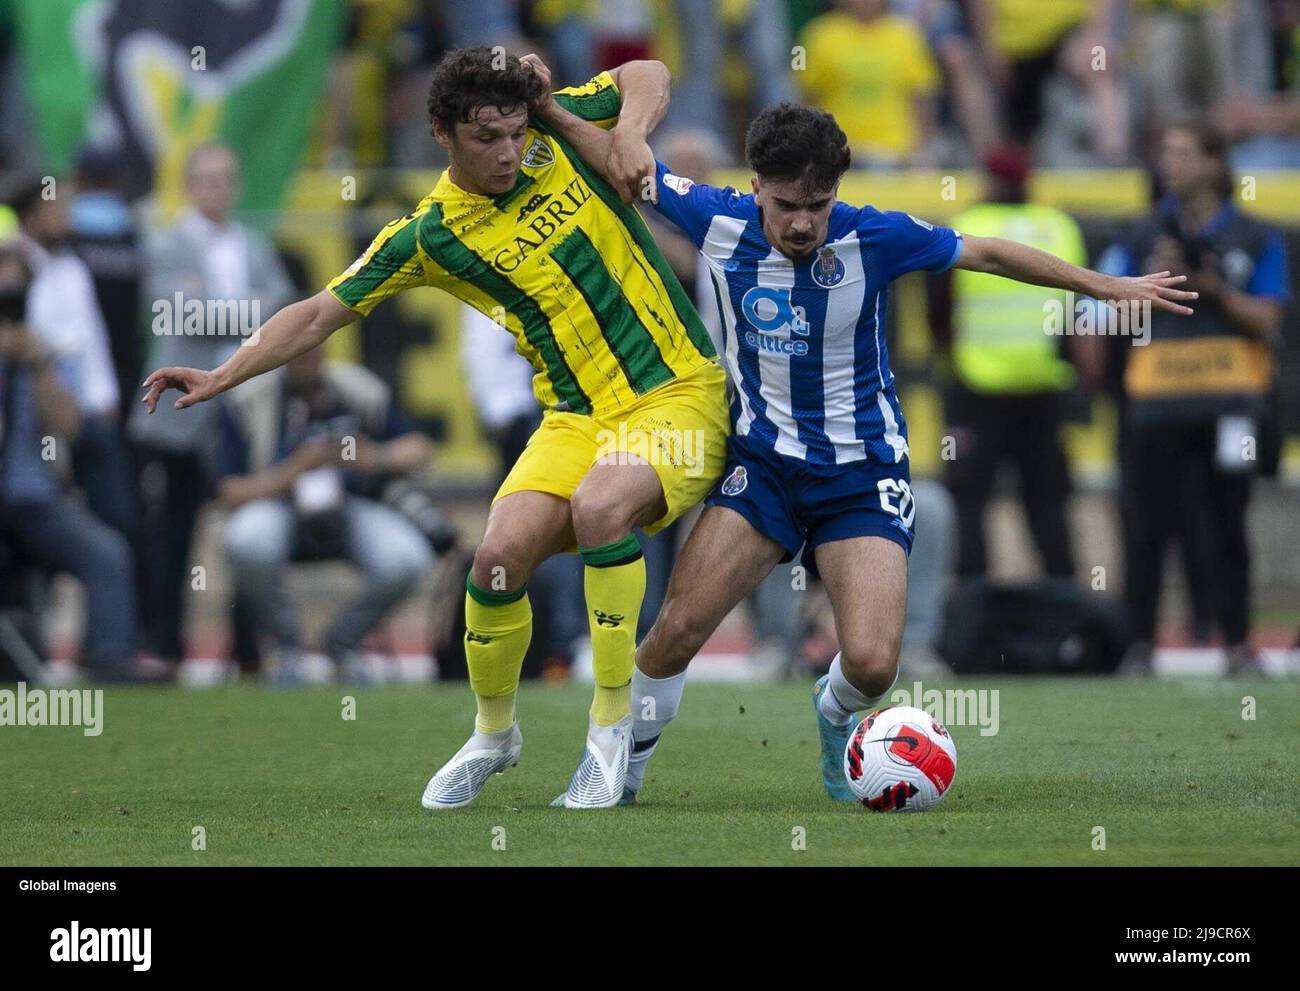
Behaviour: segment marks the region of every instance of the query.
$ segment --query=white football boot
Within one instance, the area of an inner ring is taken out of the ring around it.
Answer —
[[[622,802],[632,741],[632,718],[630,715],[611,726],[599,726],[593,721],[589,722],[589,731],[583,756],[570,781],[567,792],[552,802],[552,806],[573,809],[600,809],[614,807]]]
[[[473,802],[490,776],[501,773],[517,764],[522,747],[522,735],[517,721],[509,730],[491,734],[482,734],[476,731],[457,753],[437,771],[427,784],[422,797],[422,805],[428,809],[453,809],[467,806]]]

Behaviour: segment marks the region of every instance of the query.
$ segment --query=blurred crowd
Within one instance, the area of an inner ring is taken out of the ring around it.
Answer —
[[[664,59],[674,72],[674,97],[667,128],[706,128],[718,135],[728,164],[739,160],[745,125],[760,108],[794,98],[829,109],[849,134],[857,168],[976,167],[1001,140],[1033,145],[1039,165],[1054,168],[1140,164],[1160,121],[1211,113],[1233,140],[1236,167],[1300,166],[1300,0],[605,0],[373,0],[354,4],[347,42],[332,71],[321,153],[329,164],[425,165],[431,150],[419,110],[430,65],[444,49],[484,43],[541,52],[561,85],[582,83],[602,68],[641,56]]]
[[[670,128],[707,127],[718,135],[729,162],[738,160],[745,124],[761,107],[794,97],[833,111],[853,142],[855,166],[873,168],[977,165],[1002,139],[1032,144],[1043,167],[1140,164],[1160,120],[1210,113],[1233,141],[1237,167],[1300,166],[1300,0],[582,0],[353,0],[319,113],[315,165],[426,167],[434,153],[422,109],[430,67],[449,49],[482,43],[543,54],[560,85],[581,83],[603,68],[642,56],[663,59],[675,73]],[[0,10],[0,164],[39,169],[10,25]]]
[[[322,102],[316,164],[426,167],[436,159],[423,104],[430,68],[444,50],[478,42],[542,53],[563,85],[634,57],[663,57],[674,69],[673,105],[655,150],[679,174],[700,181],[737,161],[743,126],[758,108],[788,98],[827,108],[849,134],[856,168],[978,167],[986,173],[986,200],[951,222],[961,231],[1014,238],[1121,275],[1161,267],[1192,274],[1203,298],[1196,324],[1146,328],[1155,338],[1229,339],[1216,381],[1158,382],[1125,335],[1084,338],[1043,334],[1043,292],[968,273],[929,281],[929,314],[946,375],[944,475],[915,485],[920,517],[903,658],[913,673],[932,672],[961,654],[957,646],[939,652],[945,609],[998,610],[989,587],[946,599],[953,577],[978,581],[989,572],[983,520],[1001,467],[1013,465],[1046,585],[1038,607],[1086,615],[1067,515],[1072,480],[1059,438],[1064,394],[1079,387],[1112,396],[1120,413],[1118,495],[1126,564],[1123,616],[1116,622],[1128,672],[1150,671],[1166,544],[1178,547],[1188,579],[1194,638],[1226,646],[1232,671],[1257,670],[1249,629],[1251,591],[1246,509],[1253,477],[1277,465],[1276,362],[1290,290],[1283,237],[1235,209],[1233,169],[1300,166],[1300,0],[606,0],[357,1]],[[343,679],[365,680],[362,643],[442,560],[468,561],[433,494],[430,441],[399,408],[390,374],[309,354],[214,403],[178,412],[166,401],[152,417],[135,401],[144,372],[162,365],[217,366],[240,343],[240,331],[211,332],[214,318],[262,320],[311,291],[302,264],[238,217],[239,160],[218,143],[192,150],[185,165],[185,207],[165,224],[127,200],[120,159],[104,148],[83,148],[68,176],[46,176],[28,132],[20,81],[0,35],[0,536],[0,654],[24,671],[41,660],[50,575],[70,573],[85,587],[83,670],[103,680],[167,680],[186,656],[186,597],[206,580],[192,553],[199,511],[214,499],[222,508],[220,545],[229,570],[232,653],[289,681],[309,648],[328,656]],[[1151,214],[1089,259],[1075,218],[1025,200],[1034,167],[1148,165],[1155,179]],[[463,373],[504,475],[540,418],[524,363],[505,334],[471,310],[462,319]],[[777,570],[752,602],[754,664],[776,673],[831,657],[786,568]],[[577,559],[554,558],[530,584],[539,625],[526,671],[563,670],[582,652],[581,569]],[[298,561],[347,560],[362,580],[313,645],[305,643],[285,572]],[[648,588],[641,633],[656,614],[680,535],[675,527],[646,544]],[[708,286],[692,246],[647,217],[686,289]],[[721,333],[711,293],[694,294],[707,324]],[[438,654],[444,673],[457,670],[455,631]]]

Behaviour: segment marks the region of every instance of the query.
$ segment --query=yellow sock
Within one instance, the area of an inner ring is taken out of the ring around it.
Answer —
[[[525,588],[509,593],[484,591],[467,579],[465,651],[470,683],[477,701],[476,731],[483,733],[498,732],[509,728],[515,720],[515,703],[522,664],[532,634],[532,614]]]
[[[630,684],[635,662],[636,630],[646,583],[644,559],[636,537],[630,534],[622,540],[599,547],[581,549],[581,555],[585,563],[584,586],[591,634],[595,690],[590,716],[598,725],[612,725],[630,714]]]

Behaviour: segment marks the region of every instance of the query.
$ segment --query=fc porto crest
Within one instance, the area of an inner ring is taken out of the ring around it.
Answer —
[[[735,496],[744,491],[748,482],[745,466],[737,466],[722,484],[721,489],[722,494],[728,496]]]
[[[812,267],[812,277],[815,283],[824,288],[832,288],[840,283],[845,277],[846,269],[844,264],[837,256],[833,247],[827,246],[819,251],[818,256]]]
[[[539,168],[551,165],[555,160],[553,150],[548,142],[542,138],[536,137],[525,151],[522,157],[522,165],[532,168]]]

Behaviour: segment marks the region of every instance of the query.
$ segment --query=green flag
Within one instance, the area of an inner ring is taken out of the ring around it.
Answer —
[[[346,5],[328,0],[58,0],[11,0],[18,44],[42,161],[51,173],[64,170],[83,141],[119,146],[126,158],[133,197],[156,189],[164,198],[176,189],[185,154],[196,145],[215,140],[231,146],[240,158],[244,175],[243,210],[273,211],[298,164],[308,132],[322,98],[326,71],[340,40]]]

